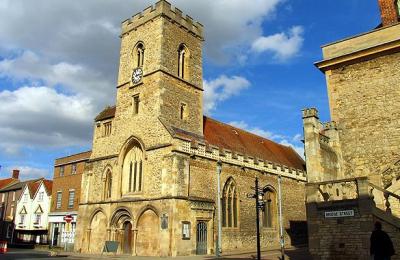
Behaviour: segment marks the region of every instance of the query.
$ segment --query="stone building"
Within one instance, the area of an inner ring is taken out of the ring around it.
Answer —
[[[369,237],[373,228],[373,222],[379,220],[392,238],[396,247],[400,249],[400,236],[398,231],[400,227],[400,156],[399,152],[400,136],[400,44],[399,1],[387,0],[379,0],[382,22],[375,30],[322,46],[323,59],[315,65],[325,74],[332,122],[323,123],[319,121],[317,109],[313,108],[303,110],[306,161],[308,181],[307,188],[307,211],[309,230],[309,240],[310,250],[315,259],[369,259]],[[347,216],[342,219],[341,214]]]
[[[49,220],[49,245],[55,247],[62,247],[68,250],[72,250],[74,244],[76,225],[78,214],[78,207],[80,199],[82,176],[87,161],[89,160],[91,152],[89,151],[55,159],[52,194],[52,201],[50,207]],[[72,220],[69,225],[64,219],[66,216],[71,217]]]
[[[106,240],[119,242],[118,254],[169,256],[214,253],[217,233],[216,198],[222,201],[222,251],[227,252],[234,250],[255,250],[255,202],[246,195],[251,193],[255,177],[259,178],[261,186],[266,187],[265,201],[266,205],[261,217],[262,221],[261,240],[264,249],[278,246],[277,195],[278,176],[282,176],[283,204],[285,236],[287,244],[300,243],[306,234],[304,227],[305,219],[304,193],[306,179],[304,161],[293,149],[234,127],[203,116],[203,90],[202,67],[203,26],[165,1],[160,1],[122,23],[120,63],[117,87],[116,107],[108,107],[95,118],[92,152],[82,177],[82,186],[75,243],[75,250],[80,252],[101,253]],[[222,164],[221,181],[221,196],[217,195],[217,163]]]

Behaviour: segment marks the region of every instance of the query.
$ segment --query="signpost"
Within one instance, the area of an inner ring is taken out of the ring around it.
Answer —
[[[73,219],[73,216],[71,215],[65,215],[67,216],[63,216],[65,217],[63,218],[66,223],[65,226],[65,235],[66,233],[65,237],[64,246],[64,251],[67,251],[67,246],[68,236],[67,234],[71,232],[71,223]]]

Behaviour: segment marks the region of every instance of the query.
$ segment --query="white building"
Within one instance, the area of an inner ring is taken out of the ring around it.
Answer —
[[[17,202],[15,222],[16,236],[16,242],[25,242],[41,244],[46,244],[48,241],[48,214],[50,210],[51,200],[52,181],[43,179],[38,180],[26,183]]]

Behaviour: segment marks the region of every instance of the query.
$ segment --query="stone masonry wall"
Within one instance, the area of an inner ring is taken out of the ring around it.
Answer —
[[[399,84],[400,80],[400,52],[332,70],[327,74],[328,90],[330,99],[331,113],[332,120],[337,122],[339,131],[343,159],[346,163],[344,167],[347,175],[352,174],[357,176],[380,173],[392,164],[398,157],[400,134],[400,104],[399,100],[400,92]],[[383,176],[385,184],[389,183],[394,176]]]
[[[278,186],[278,176],[272,174],[264,173],[227,164],[223,164],[221,175],[221,191],[229,177],[232,177],[236,183],[239,197],[239,201],[238,228],[223,227],[222,249],[226,251],[242,249],[254,250],[255,234],[255,200],[246,197],[253,192],[255,176],[259,177],[260,188],[268,185],[274,189],[277,196]],[[305,198],[304,182],[286,178],[282,178],[282,196],[283,202],[282,206],[285,231],[285,239],[287,244],[295,244],[300,237],[306,238],[305,230],[296,229],[296,224],[304,225],[306,219],[304,202]],[[199,158],[191,159],[190,166],[190,196],[204,197],[215,201],[217,185],[216,162]],[[270,246],[278,247],[279,239],[277,201],[274,206],[276,210],[273,223],[273,228],[261,228],[261,244],[263,248],[270,248]]]

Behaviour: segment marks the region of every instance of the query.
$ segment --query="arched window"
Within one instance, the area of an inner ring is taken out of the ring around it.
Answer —
[[[143,152],[139,146],[133,146],[128,152],[124,158],[123,167],[123,173],[122,190],[123,194],[125,193],[140,192],[142,191],[143,179]]]
[[[238,227],[238,199],[236,185],[233,179],[234,178],[229,178],[226,183],[223,190],[222,199],[221,197],[222,203],[222,226],[225,227]]]
[[[104,181],[103,196],[104,199],[107,199],[111,197],[112,183],[112,174],[110,170],[107,170]]]
[[[140,42],[136,44],[133,55],[134,55],[134,62],[137,68],[138,67],[143,67],[144,59],[144,50],[145,50],[144,46],[142,42]]]
[[[273,228],[275,226],[276,216],[276,198],[275,193],[271,188],[267,188],[269,189],[264,193],[264,198],[265,205],[263,213],[263,227],[269,228]]]
[[[188,78],[189,66],[188,67],[189,56],[190,54],[188,48],[184,45],[186,44],[180,44],[178,50],[178,77],[179,77],[183,79],[187,79]]]

